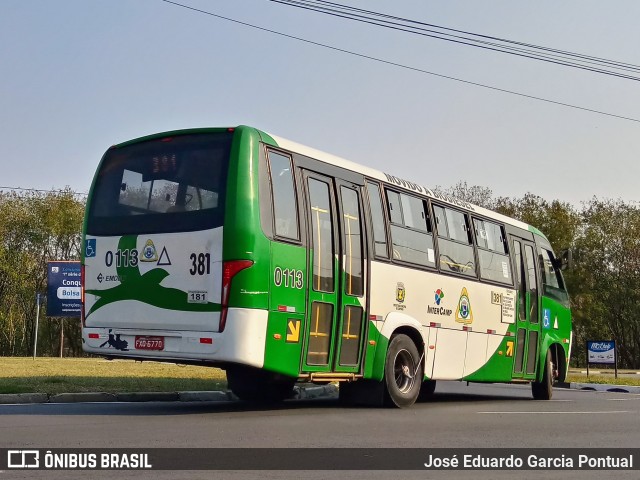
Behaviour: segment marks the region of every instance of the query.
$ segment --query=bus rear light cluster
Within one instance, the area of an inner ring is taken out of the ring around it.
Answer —
[[[219,332],[223,332],[226,325],[226,321],[228,308],[228,304],[230,293],[230,289],[233,277],[241,271],[252,266],[254,262],[250,260],[235,260],[231,261],[223,262],[222,288],[221,307],[221,313],[219,327]]]

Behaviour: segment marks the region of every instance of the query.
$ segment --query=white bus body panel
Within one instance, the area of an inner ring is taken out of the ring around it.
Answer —
[[[473,280],[374,261],[371,265],[371,305],[370,312],[372,316],[385,319],[378,328],[387,339],[398,327],[405,325],[416,328],[421,334],[425,345],[425,375],[434,379],[459,379],[479,370],[496,351],[507,333],[509,326],[515,322],[515,300],[516,292],[513,287],[486,284]],[[468,300],[469,312],[465,317],[460,312],[460,303]],[[495,298],[505,298],[503,302],[497,302]],[[436,300],[436,291],[442,294]]]
[[[220,311],[193,311],[196,304],[220,304],[222,275],[222,242],[223,228],[216,229],[193,232],[139,235],[136,241],[137,265],[119,269],[125,275],[141,276],[139,284],[142,288],[133,288],[126,285],[129,280],[118,273],[117,262],[125,262],[117,256],[121,236],[99,237],[87,235],[86,240],[95,240],[93,256],[85,256],[85,327],[123,328],[140,328],[154,330],[169,330],[218,331]],[[204,264],[199,271],[199,256],[208,254],[208,274]],[[167,301],[168,294],[177,294],[181,301],[173,303]],[[150,273],[161,279],[159,283],[146,280],[151,277]],[[98,304],[104,296],[106,303]],[[114,292],[120,286],[120,291]]]
[[[83,346],[85,351],[99,355],[109,355],[154,360],[199,360],[215,362],[228,362],[241,363],[259,368],[263,368],[266,339],[268,312],[264,310],[235,308],[229,308],[225,330],[221,333],[206,331],[147,330],[143,328],[97,328],[87,327],[83,329]],[[135,350],[135,336],[164,336],[164,347],[163,351]],[[120,348],[126,343],[126,349],[113,347],[109,343],[110,335],[118,338]],[[201,338],[211,339],[211,343],[202,343]]]

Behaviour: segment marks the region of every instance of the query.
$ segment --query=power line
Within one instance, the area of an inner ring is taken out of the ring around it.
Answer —
[[[450,80],[491,90],[543,102],[598,114],[616,118],[640,123],[640,119],[633,118],[579,106],[567,103],[505,89],[446,75],[433,72],[403,64],[344,49],[288,34],[280,32],[253,24],[241,21],[170,0],[160,0],[166,3],[170,4],[196,12],[262,31],[309,44],[325,48],[361,58],[366,59],[420,73]]]
[[[639,77],[614,71],[619,70],[640,73],[640,67],[633,65],[559,50],[471,33],[393,16],[319,0],[269,0],[271,2],[372,25],[463,45],[555,64],[636,81],[640,81]],[[458,32],[477,37],[477,38],[437,31],[431,28],[424,28],[412,24],[425,25],[444,30]],[[350,11],[367,12],[364,14],[354,13]],[[396,19],[400,21],[385,20],[386,18]],[[501,43],[485,40],[494,39]],[[383,17],[382,21],[374,17]]]
[[[20,187],[0,186],[0,193],[5,190],[16,191],[23,191],[45,193],[70,193],[74,195],[81,196],[87,196],[89,193],[60,189],[44,189],[26,188]]]

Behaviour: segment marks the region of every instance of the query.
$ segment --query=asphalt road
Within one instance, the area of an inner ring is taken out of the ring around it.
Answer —
[[[440,382],[433,400],[403,410],[342,407],[336,400],[291,401],[278,408],[261,409],[238,403],[182,402],[0,405],[0,448],[105,448],[312,447],[372,447],[417,448],[449,447],[453,449],[489,447],[581,448],[640,447],[640,395],[555,389],[552,401],[533,401],[528,386],[488,385],[468,385],[457,382]],[[394,472],[384,471],[355,472],[349,471],[269,471],[265,472],[243,471],[156,471],[150,472],[90,471],[90,478],[148,478],[156,480],[167,478],[250,478],[269,479],[284,478],[397,479],[452,478],[470,479],[519,478],[640,478],[640,472],[528,471],[451,471],[447,472],[419,471]],[[87,472],[5,471],[0,478],[87,478]]]

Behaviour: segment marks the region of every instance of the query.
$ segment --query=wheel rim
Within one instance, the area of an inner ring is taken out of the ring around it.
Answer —
[[[394,361],[394,377],[397,388],[401,393],[405,394],[411,390],[415,382],[415,378],[416,370],[413,358],[409,351],[402,349],[396,355]]]

